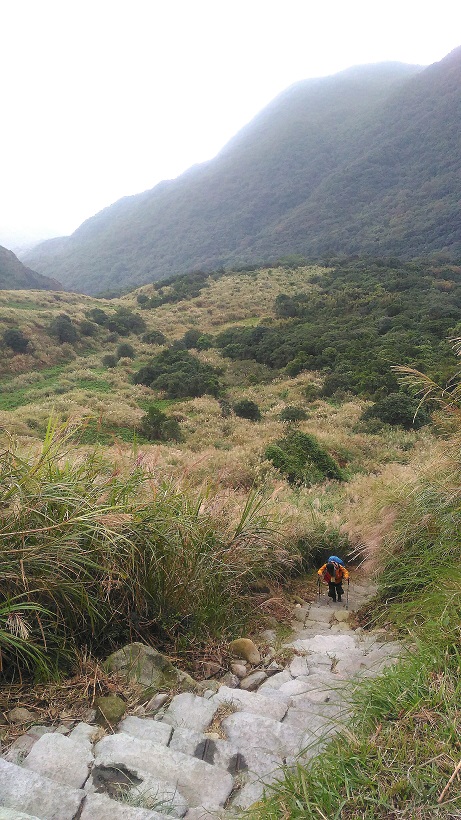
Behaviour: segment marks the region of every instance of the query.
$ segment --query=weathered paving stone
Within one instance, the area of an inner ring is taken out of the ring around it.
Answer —
[[[263,694],[267,695],[271,695],[271,690],[279,690],[282,685],[283,684],[291,680],[292,676],[288,670],[284,670],[279,672],[272,676],[260,686],[258,691]]]
[[[262,671],[256,671],[252,673],[240,681],[240,685],[241,689],[248,691],[253,691],[257,689],[268,677],[266,672]]]
[[[290,675],[294,678],[300,676],[307,676],[309,673],[309,669],[306,657],[304,656],[295,656],[290,663],[289,667],[288,667]]]
[[[323,624],[329,624],[333,618],[334,614],[333,610],[329,607],[315,606],[311,606],[308,613],[308,620],[311,621],[319,622]]]
[[[2,808],[0,806],[0,820],[39,820],[41,819],[29,814],[25,814],[14,809]]]
[[[217,703],[215,703],[215,696],[208,699],[204,699],[191,693],[183,693],[174,697],[164,716],[163,721],[175,727],[181,727],[190,729],[198,732],[202,732],[208,727],[212,720],[217,709]]]
[[[344,681],[339,680],[332,675],[312,672],[304,681],[304,691],[290,696],[289,705],[299,708],[304,708],[304,704],[309,701],[316,703],[321,703],[330,702],[341,699],[344,695]]]
[[[168,722],[155,721],[148,718],[140,718],[131,716],[124,719],[119,726],[120,731],[125,732],[131,736],[168,746],[173,732],[173,728]]]
[[[6,808],[16,809],[32,816],[37,816],[43,820],[73,820],[81,804],[84,794],[83,790],[65,787],[32,771],[0,759],[0,804]]]
[[[162,745],[133,737],[124,733],[118,733],[102,739],[95,747],[95,767],[122,768],[142,780],[144,773],[152,775],[176,787],[186,799],[190,807],[201,806],[208,809],[223,806],[232,789],[233,783],[231,775],[219,768],[196,758],[190,757]]]
[[[216,705],[227,704],[240,710],[244,710],[254,714],[266,716],[274,720],[281,720],[287,711],[288,705],[287,700],[282,698],[256,693],[248,692],[239,689],[235,690],[225,687],[221,687],[218,693],[213,697],[213,701]]]
[[[133,807],[109,798],[102,794],[91,794],[86,796],[80,820],[164,820],[171,819],[171,815],[166,815],[153,810]]]
[[[347,654],[356,649],[357,645],[356,639],[350,635],[336,635],[326,634],[304,639],[297,639],[291,645],[297,652],[306,654],[310,652],[338,657],[341,654]]]
[[[245,712],[239,712],[225,718],[223,726],[229,741],[239,749],[245,757],[251,770],[257,771],[252,758],[256,754],[262,754],[275,760],[284,758],[288,754],[298,751],[303,745],[304,732],[291,725],[286,725],[278,721]]]
[[[42,736],[33,747],[23,764],[24,768],[51,779],[63,785],[72,787],[76,789],[82,788],[88,776],[93,760],[93,756],[89,745],[77,742],[66,736],[55,733],[49,733]]]
[[[212,737],[185,729],[175,729],[170,744],[170,749],[195,757],[213,765],[217,766],[233,775],[246,768],[246,762],[240,758],[238,748],[227,740],[217,737]]]

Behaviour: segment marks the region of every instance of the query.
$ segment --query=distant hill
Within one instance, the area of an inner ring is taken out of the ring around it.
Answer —
[[[293,253],[320,259],[339,254],[397,255],[407,259],[442,252],[450,259],[461,256],[461,221],[458,214],[461,197],[461,155],[459,133],[461,118],[461,46],[440,62],[427,68],[391,63],[353,68],[331,77],[300,82],[281,94],[229,143],[214,160],[189,170],[176,180],[161,183],[151,190],[119,201],[82,224],[71,237],[44,242],[25,258],[40,272],[59,277],[67,287],[89,293],[159,280],[173,273],[274,260]]]
[[[62,285],[57,280],[44,276],[25,266],[20,261],[12,251],[0,246],[0,290],[7,290],[28,289],[45,290],[62,290]]]

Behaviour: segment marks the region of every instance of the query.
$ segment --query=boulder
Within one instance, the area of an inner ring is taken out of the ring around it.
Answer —
[[[133,680],[143,685],[155,695],[160,689],[164,691],[178,686],[184,690],[194,691],[197,685],[193,678],[175,667],[167,657],[150,646],[135,642],[124,647],[109,656],[103,666],[109,672],[119,672],[129,680]]]
[[[239,638],[229,643],[229,653],[234,657],[243,659],[254,665],[260,663],[261,659],[259,651],[252,640],[245,638]]]

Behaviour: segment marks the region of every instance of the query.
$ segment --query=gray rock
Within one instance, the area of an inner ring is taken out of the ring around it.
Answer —
[[[268,676],[272,676],[278,673],[279,672],[283,671],[283,666],[276,661],[275,660],[271,660],[265,670]]]
[[[145,705],[145,713],[155,713],[167,702],[170,697],[168,693],[158,693],[148,701]]]
[[[231,672],[226,672],[221,678],[219,682],[220,686],[224,685],[231,688],[237,688],[240,684],[240,678],[236,675]]]
[[[275,630],[268,629],[263,631],[259,634],[261,635],[261,639],[270,645],[275,645],[277,641],[277,637],[276,632]]]
[[[350,617],[350,612],[344,609],[339,609],[334,611],[334,617],[335,621],[340,622],[345,622],[349,621]]]
[[[183,693],[174,697],[163,718],[164,722],[173,726],[187,728],[199,732],[203,732],[210,724],[218,707],[214,697],[207,699],[202,698],[191,693]]]
[[[29,814],[25,814],[14,809],[2,808],[0,806],[0,820],[39,820],[41,819]]]
[[[80,790],[62,786],[45,777],[24,768],[0,759],[0,804],[5,808],[16,809],[25,813],[48,820],[73,820],[79,808],[85,793]]]
[[[236,676],[240,679],[247,677],[247,669],[244,663],[237,663],[235,662],[231,664],[231,668],[230,670],[232,674]]]
[[[252,673],[240,681],[240,685],[241,689],[248,691],[253,691],[257,689],[268,677],[266,672],[262,671],[256,671]]]
[[[311,606],[308,613],[308,617],[309,621],[314,621],[318,623],[326,624],[330,623],[334,615],[332,609],[328,607],[318,606]]]
[[[294,677],[303,676],[307,676],[309,673],[309,669],[306,657],[304,656],[295,656],[289,665],[289,670],[290,674]]]
[[[325,703],[340,700],[344,695],[344,683],[331,675],[314,672],[304,679],[304,692],[300,692],[291,696],[288,704],[297,708],[309,708],[309,702],[316,703]]]
[[[166,815],[153,810],[133,807],[116,801],[102,794],[88,794],[85,799],[83,809],[80,820],[167,820],[167,816],[171,820],[171,815]]]
[[[264,694],[270,696],[271,692],[273,692],[280,689],[281,685],[293,679],[290,673],[287,669],[268,677],[270,678],[262,684],[259,689],[259,693]]]
[[[170,744],[171,749],[189,755],[196,757],[216,766],[233,774],[235,774],[242,762],[236,758],[239,752],[238,748],[227,741],[216,736],[212,737],[206,734],[202,734],[184,729],[175,729]]]
[[[275,720],[281,720],[287,711],[288,705],[288,701],[265,695],[259,692],[255,693],[245,691],[240,689],[234,690],[223,686],[216,695],[212,699],[215,705],[227,704],[231,705],[238,710],[244,710],[253,714],[262,715]]]
[[[325,634],[302,640],[295,640],[292,645],[295,650],[300,653],[315,653],[337,657],[356,649],[357,643],[355,639],[350,635],[337,635]]]
[[[236,795],[232,802],[232,806],[242,810],[246,810],[257,801],[261,800],[265,789],[265,783],[258,781],[253,781],[253,782],[245,784],[241,790]]]
[[[34,744],[38,741],[38,737],[27,733],[17,738],[11,745],[3,757],[9,762],[19,765],[23,762],[31,750]]]
[[[172,726],[165,722],[155,721],[148,718],[140,718],[133,716],[129,716],[122,721],[119,726],[120,731],[125,732],[129,735],[167,746],[169,743],[173,731]]]
[[[309,605],[302,606],[297,604],[293,611],[293,616],[298,622],[304,623],[308,615],[310,607]]]
[[[7,717],[10,722],[14,724],[28,723],[34,720],[35,716],[31,711],[23,707],[16,707],[7,712]]]
[[[249,770],[261,775],[271,772],[283,763],[283,759],[289,754],[295,754],[303,748],[304,731],[297,728],[268,718],[246,712],[239,712],[226,717],[223,722],[223,727],[230,743],[238,748],[247,762]],[[264,769],[261,769],[261,755],[263,755]]]
[[[126,646],[109,656],[103,665],[107,671],[116,671],[122,673],[127,679],[136,681],[146,687],[161,690],[168,690],[179,684],[189,685],[193,688],[196,684],[191,677],[175,668],[168,658],[153,648],[138,642]]]
[[[79,743],[69,737],[55,733],[43,735],[35,744],[24,762],[23,767],[40,775],[48,778],[64,786],[69,786],[75,789],[82,788],[88,776],[93,761],[93,757],[89,745]]]
[[[224,805],[232,789],[233,781],[231,775],[219,768],[196,758],[192,758],[162,745],[139,739],[123,733],[104,737],[95,747],[95,767],[122,768],[142,780],[146,773],[172,784],[185,797],[190,807],[200,806],[211,809]]]
[[[69,736],[71,740],[88,748],[92,748],[92,745],[103,737],[105,733],[104,729],[99,726],[86,724],[88,723],[80,722],[72,730]]]

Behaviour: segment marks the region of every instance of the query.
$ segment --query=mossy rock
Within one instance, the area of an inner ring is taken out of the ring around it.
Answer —
[[[127,680],[134,681],[145,687],[147,692],[154,694],[159,691],[167,691],[174,688],[178,688],[182,691],[194,691],[197,684],[190,676],[175,667],[167,657],[152,647],[137,642],[125,646],[108,657],[104,664],[104,668],[109,672],[117,672],[123,675]]]
[[[96,721],[99,725],[113,727],[121,720],[126,711],[126,704],[122,699],[115,695],[111,695],[107,696],[102,696],[95,699],[96,717]]]

